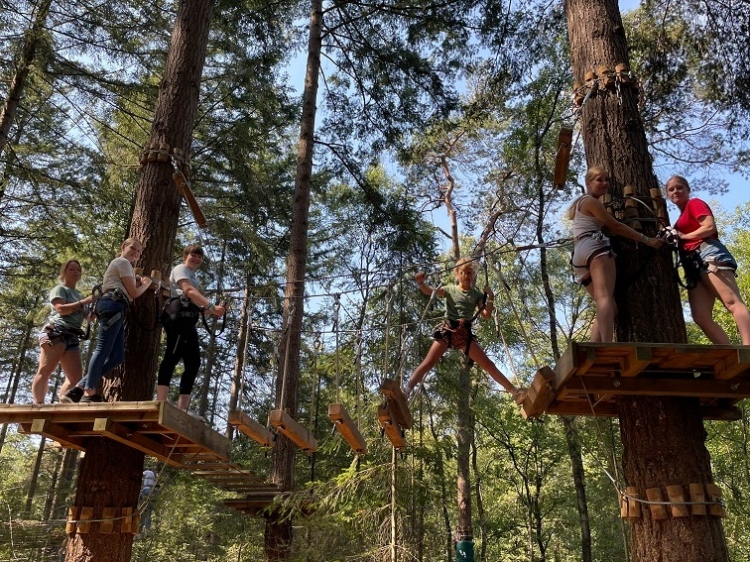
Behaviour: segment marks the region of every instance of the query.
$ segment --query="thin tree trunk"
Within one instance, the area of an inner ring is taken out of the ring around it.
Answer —
[[[287,411],[292,417],[296,417],[302,322],[304,307],[304,281],[306,273],[308,228],[317,94],[322,44],[323,11],[322,0],[312,0],[311,6],[309,39],[296,172],[290,238],[281,338],[279,382],[277,386],[277,406]],[[291,546],[293,533],[292,518],[273,515],[266,520],[265,537],[265,552],[268,562],[284,561],[291,559]],[[293,471],[295,446],[288,438],[282,437],[278,440],[273,454],[270,480],[285,490],[291,490],[294,484]]]
[[[12,404],[14,403],[26,359],[26,357],[31,341],[31,336],[34,330],[34,323],[27,323],[23,338],[20,345],[18,355],[12,371],[3,399],[3,403]],[[9,424],[2,424],[0,431],[0,453],[2,450],[6,439]],[[34,301],[34,307],[38,306],[39,298]]]
[[[213,7],[212,0],[184,0],[179,4],[164,73],[160,84],[149,144],[165,144],[189,154]],[[144,249],[140,264],[146,272],[159,269],[165,279],[177,230],[180,198],[172,178],[173,169],[169,162],[146,161],[137,187],[130,235],[143,243]],[[112,508],[137,507],[142,477],[144,455],[139,451],[108,439],[90,438],[86,440],[86,454],[81,465],[74,506],[93,508],[99,515],[104,507]],[[105,394],[109,400],[146,400],[152,398],[157,366],[161,331],[147,328],[154,326],[159,303],[151,292],[136,300],[135,313],[139,322],[130,322],[126,335],[126,355],[124,369],[118,369],[105,385]],[[92,561],[129,562],[131,554],[133,535],[126,533],[101,534],[95,522],[90,533],[73,535],[67,543],[66,561],[88,562]]]
[[[33,500],[36,492],[40,470],[43,459],[46,442],[46,438],[42,436],[38,449],[30,481],[25,505],[24,514],[26,519],[30,519],[33,504]]]
[[[704,441],[706,436],[697,399],[680,398],[622,397],[617,401],[623,447],[623,463],[626,485],[635,486],[643,497],[647,488],[713,482],[709,457]],[[685,343],[686,335],[679,294],[672,277],[671,257],[668,251],[660,252],[635,247],[634,243],[614,239],[618,255],[615,299],[619,310],[615,328],[618,342],[664,342]],[[622,197],[624,185],[635,185],[637,196],[649,197],[651,188],[660,187],[653,171],[646,138],[637,103],[638,91],[627,87],[618,92],[612,91],[600,92],[590,97],[581,113],[581,131],[589,165],[603,165],[610,172],[612,197]],[[633,559],[637,561],[684,562],[724,562],[729,559],[720,518],[713,517],[670,518],[657,521],[647,515],[631,520],[631,542]],[[600,65],[612,68],[618,63],[628,63],[628,48],[617,0],[565,0],[565,5],[574,78],[580,83],[584,83],[584,74]],[[656,228],[645,222],[647,234],[654,236]]]
[[[206,347],[204,371],[200,394],[199,407],[198,411],[200,415],[205,417],[209,409],[208,397],[211,386],[211,380],[217,355],[216,344],[216,336],[219,323],[219,319],[214,317],[210,325],[209,339]],[[223,285],[224,269],[225,265],[226,243],[223,243],[217,278],[217,284],[220,289]],[[213,393],[214,403],[211,408],[212,413],[211,418],[212,422],[215,412],[215,400],[218,393]]]
[[[0,154],[9,142],[10,131],[30,73],[33,67],[37,54],[44,41],[44,28],[52,0],[43,0],[39,6],[34,17],[34,22],[30,31],[24,34],[24,43],[20,60],[17,65],[17,70],[11,81],[8,94],[0,114]]]
[[[239,331],[234,363],[231,390],[230,388],[229,411],[237,409],[239,404],[246,359],[247,355],[251,317],[251,294],[250,290],[252,278],[250,274],[247,275],[242,308],[239,325]],[[231,439],[233,435],[234,426],[227,424],[226,432],[226,436]]]
[[[55,461],[50,484],[46,497],[42,518],[43,521],[47,521],[51,518],[51,514],[57,492],[60,473],[63,464],[64,456],[62,450],[55,452]]]

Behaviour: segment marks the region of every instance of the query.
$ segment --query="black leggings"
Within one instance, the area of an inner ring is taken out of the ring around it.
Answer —
[[[167,337],[166,350],[158,372],[158,386],[169,386],[174,371],[181,358],[184,363],[184,372],[180,381],[180,394],[190,394],[200,367],[201,360],[200,353],[200,345],[196,327],[190,326],[177,329],[166,329]]]

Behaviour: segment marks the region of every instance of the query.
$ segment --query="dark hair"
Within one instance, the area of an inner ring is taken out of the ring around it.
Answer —
[[[204,257],[204,252],[200,244],[194,243],[196,244],[191,244],[185,247],[183,251],[183,261],[191,254],[196,254]]]

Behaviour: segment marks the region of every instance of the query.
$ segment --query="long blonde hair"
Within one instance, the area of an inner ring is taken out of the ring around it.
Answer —
[[[588,184],[596,177],[603,174],[609,174],[603,166],[595,165],[590,167],[589,167],[585,175],[585,183],[588,193]],[[587,193],[577,197],[572,203],[567,212],[567,218],[571,220],[575,218],[575,212],[579,203],[582,198],[587,196],[589,194]]]
[[[72,263],[76,263],[80,269],[81,265],[78,259],[70,259],[65,262],[62,265],[59,272],[58,278],[57,278],[60,283],[63,283],[65,280],[65,274],[68,266]]]

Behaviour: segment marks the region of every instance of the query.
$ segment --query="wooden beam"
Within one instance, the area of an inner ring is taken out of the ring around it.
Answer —
[[[208,449],[217,459],[228,460],[231,447],[231,441],[208,426],[204,423],[166,401],[160,403],[159,420],[160,425],[173,431],[184,438],[183,442],[195,443],[204,449]]]
[[[409,409],[408,403],[397,381],[386,378],[381,385],[381,392],[389,398],[392,404],[392,411],[399,424],[405,429],[412,429],[413,421],[412,415]]]
[[[175,467],[180,467],[185,458],[180,454],[175,454],[174,450],[165,446],[160,443],[108,418],[95,418],[93,428],[95,433],[119,442],[145,453]]]
[[[723,381],[708,379],[676,379],[654,378],[644,376],[632,378],[585,376],[572,379],[567,385],[569,392],[576,391],[581,393],[623,395],[660,396],[739,399],[750,397],[750,380],[735,380]]]
[[[593,416],[614,417],[618,416],[617,408],[614,402],[606,402],[597,404],[592,411],[592,406],[586,401],[581,400],[577,401],[556,401],[550,404],[546,410],[547,414],[578,416]]]
[[[402,430],[393,412],[392,403],[389,399],[385,404],[378,406],[378,419],[379,423],[384,430],[386,435],[396,450],[400,450],[405,448],[406,444]]]
[[[742,373],[750,371],[750,347],[744,346],[742,348],[730,350],[727,357],[722,361],[716,364],[714,368],[714,378],[722,380],[731,379]]]
[[[640,374],[647,366],[651,364],[653,357],[652,351],[650,347],[639,346],[635,346],[626,355],[623,362],[623,368],[621,372],[621,376],[626,377],[634,377]]]
[[[563,388],[567,382],[575,373],[578,367],[578,344],[572,342],[558,361],[553,370],[555,374],[554,390],[558,393],[558,398],[562,398],[559,393],[563,392]]]
[[[35,419],[29,424],[20,424],[20,429],[19,433],[27,433],[38,434],[55,441],[68,448],[72,448],[81,451],[85,451],[84,442],[81,438],[71,433],[66,428],[54,423],[48,419]]]
[[[558,136],[557,151],[555,163],[553,184],[555,188],[560,189],[564,188],[568,171],[571,150],[572,148],[572,138],[573,130],[569,128],[561,128]]]
[[[244,434],[252,439],[264,447],[273,448],[275,444],[275,437],[273,433],[264,426],[254,420],[242,411],[236,410],[229,411],[228,423],[236,427]]]
[[[329,404],[328,411],[328,415],[335,427],[356,454],[361,455],[366,454],[367,448],[366,443],[361,434],[357,426],[351,419],[343,404]]]
[[[273,410],[270,414],[269,419],[272,426],[282,433],[304,451],[309,452],[313,452],[317,451],[317,441],[310,431],[305,428],[292,418],[289,414],[282,410]]]

